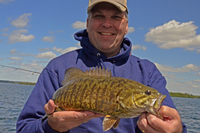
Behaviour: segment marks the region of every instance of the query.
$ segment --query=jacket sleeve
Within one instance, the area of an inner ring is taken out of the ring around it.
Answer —
[[[166,80],[162,75],[160,72],[153,63],[150,62],[146,64],[146,70],[148,70],[148,78],[147,85],[153,88],[158,90],[161,94],[168,96],[164,99],[163,104],[164,105],[168,106],[172,108],[173,108],[177,109],[176,108],[170,95],[167,89],[166,88]],[[183,132],[181,133],[186,133],[187,131],[186,125],[182,122],[183,128]]]
[[[42,120],[42,119],[44,116],[45,115],[44,106],[52,97],[52,96],[55,91],[55,90],[59,88],[59,83],[58,78],[56,73],[46,69],[47,68],[45,68],[40,75],[38,79],[38,81],[35,86],[23,109],[22,110],[17,121],[17,125],[16,129],[17,133],[28,133],[26,132],[33,133],[46,133],[44,132],[51,133],[58,133],[55,131],[48,125],[47,120]]]

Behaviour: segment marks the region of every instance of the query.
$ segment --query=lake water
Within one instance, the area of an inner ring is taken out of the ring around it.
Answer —
[[[28,85],[22,85],[6,83],[0,83],[0,129],[0,133],[15,133],[16,131],[16,121],[19,115],[19,114],[23,107],[32,90],[34,86]],[[188,133],[199,133],[200,131],[200,99],[180,98],[175,98],[174,96],[173,100],[177,108],[180,113],[182,120],[187,126],[188,130]]]

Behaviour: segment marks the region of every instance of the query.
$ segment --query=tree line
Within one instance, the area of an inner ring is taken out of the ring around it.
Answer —
[[[200,96],[195,95],[186,93],[174,92],[169,92],[170,96],[173,97],[178,97],[191,98],[196,98],[200,99]]]

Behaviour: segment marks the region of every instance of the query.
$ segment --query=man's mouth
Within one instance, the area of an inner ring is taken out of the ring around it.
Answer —
[[[99,32],[99,34],[103,35],[107,35],[110,36],[115,34],[112,33],[107,33]]]

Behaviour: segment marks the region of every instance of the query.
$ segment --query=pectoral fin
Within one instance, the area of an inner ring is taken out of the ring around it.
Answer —
[[[111,115],[106,115],[103,121],[103,130],[106,131],[112,128],[113,126],[113,128],[117,128],[118,124],[119,124],[120,118],[109,116]]]
[[[119,119],[118,117],[114,125],[113,126],[113,127],[115,130],[118,126],[120,121],[120,117]]]

